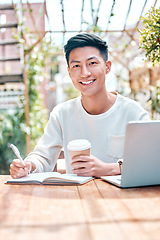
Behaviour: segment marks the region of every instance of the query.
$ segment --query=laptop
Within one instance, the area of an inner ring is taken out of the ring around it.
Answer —
[[[125,142],[124,147],[123,163],[121,175],[113,176],[102,176],[101,178],[106,181],[115,185],[122,188],[139,187],[143,186],[158,185],[160,184],[160,121],[154,121],[144,122],[140,121],[136,122],[129,122],[126,128]]]

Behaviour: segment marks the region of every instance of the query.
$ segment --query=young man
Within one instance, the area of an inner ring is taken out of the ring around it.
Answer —
[[[92,176],[99,177],[103,175],[113,175],[120,174],[120,168],[117,160],[123,157],[123,146],[126,126],[129,121],[138,120],[149,120],[149,115],[138,103],[122,96],[115,92],[107,92],[105,84],[105,78],[111,69],[111,63],[108,59],[108,47],[105,42],[95,35],[84,33],[75,36],[70,39],[64,47],[68,66],[68,73],[74,85],[81,93],[81,97],[67,101],[56,106],[51,113],[49,120],[42,137],[33,151],[27,157],[24,164],[17,159],[13,161],[10,167],[10,173],[13,178],[25,176],[30,172],[34,172],[53,171],[60,152],[63,146],[65,156],[67,173],[74,173],[83,176]],[[68,142],[72,140],[81,138],[89,140],[92,146],[90,156],[76,156],[71,161],[67,147]]]

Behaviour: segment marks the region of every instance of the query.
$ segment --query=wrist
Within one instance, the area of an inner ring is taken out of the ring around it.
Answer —
[[[106,176],[112,176],[121,174],[120,171],[119,164],[117,163],[104,163],[105,165],[104,171],[103,175]]]
[[[120,170],[119,163],[111,163],[111,175],[117,175],[121,174]]]
[[[25,161],[26,166],[28,170],[28,174],[29,174],[35,171],[36,170],[36,166],[32,163],[29,161]]]

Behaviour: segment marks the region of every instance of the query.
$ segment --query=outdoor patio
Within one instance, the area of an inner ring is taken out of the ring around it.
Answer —
[[[31,151],[42,134],[50,112],[57,104],[71,98],[78,96],[79,94],[74,88],[67,73],[63,50],[63,46],[69,37],[79,32],[90,32],[96,34],[108,42],[109,48],[109,58],[112,62],[112,72],[107,76],[106,87],[108,91],[117,91],[123,95],[136,100],[146,109],[149,111],[152,119],[159,119],[160,107],[159,99],[160,89],[160,81],[159,52],[155,53],[157,60],[153,61],[145,56],[146,52],[143,48],[144,44],[140,45],[140,33],[137,29],[143,29],[143,19],[139,19],[150,11],[154,7],[158,12],[159,5],[159,1],[141,1],[137,9],[137,1],[125,1],[122,6],[121,1],[103,1],[86,1],[82,0],[78,1],[52,1],[52,6],[49,1],[42,1],[1,1],[0,10],[0,55],[0,90],[1,132],[0,163],[1,173],[6,173],[11,160],[14,156],[9,147],[10,143],[13,142],[18,146],[24,158]],[[159,36],[157,39],[157,51],[159,51]]]

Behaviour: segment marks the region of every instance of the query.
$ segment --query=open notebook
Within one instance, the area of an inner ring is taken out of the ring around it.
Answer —
[[[93,179],[93,177],[88,177],[78,176],[74,174],[61,174],[57,172],[44,172],[42,173],[32,173],[25,177],[14,179],[11,178],[6,181],[6,183],[11,184],[38,184],[49,185],[47,184],[54,185],[72,185],[83,184]]]
[[[148,122],[131,122],[127,125],[126,132],[124,150],[123,165],[122,170],[122,174],[117,176],[102,176],[101,178],[104,180],[122,188],[134,187],[154,185],[160,185],[160,121],[150,121]]]

